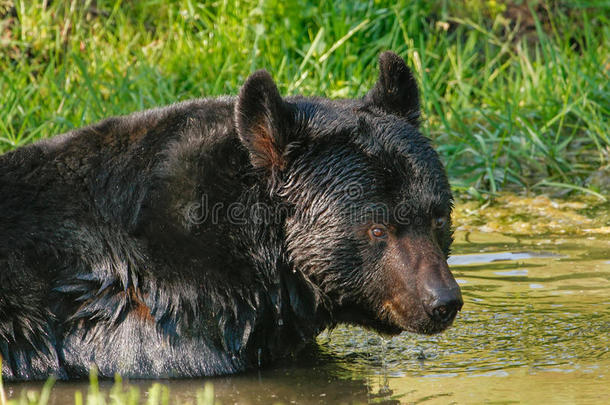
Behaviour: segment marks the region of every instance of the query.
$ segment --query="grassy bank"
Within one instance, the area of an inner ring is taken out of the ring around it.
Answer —
[[[298,0],[293,2],[237,0],[207,2],[146,0],[142,1],[97,0],[87,1],[0,0],[0,152],[107,117],[196,97],[235,93],[249,73],[262,67],[271,71],[284,94],[326,95],[332,97],[355,97],[363,95],[376,78],[376,57],[382,50],[391,49],[406,57],[416,73],[422,89],[425,133],[435,140],[456,190],[474,195],[492,195],[502,189],[542,191],[548,188],[604,193],[608,176],[610,120],[610,26],[608,1],[532,2],[475,1],[373,1],[359,2]]]

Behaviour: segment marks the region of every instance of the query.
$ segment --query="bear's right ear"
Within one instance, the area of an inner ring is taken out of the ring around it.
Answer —
[[[239,137],[249,151],[252,164],[255,168],[263,168],[271,171],[275,169],[282,170],[286,165],[284,153],[286,148],[293,118],[293,111],[291,106],[283,100],[271,76],[264,70],[259,70],[251,75],[246,81],[241,90],[235,106],[235,120]]]
[[[419,93],[417,83],[411,71],[407,66],[404,60],[394,52],[386,51],[379,56],[379,77],[377,82],[364,98],[365,102],[373,105],[388,113],[396,115],[404,118],[412,124],[418,127],[420,114]]]

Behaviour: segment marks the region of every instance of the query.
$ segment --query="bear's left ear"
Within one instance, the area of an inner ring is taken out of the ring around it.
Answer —
[[[412,73],[402,58],[390,51],[386,51],[379,56],[379,77],[377,82],[364,98],[364,101],[373,105],[383,110],[388,113],[396,115],[406,119],[415,126],[419,125],[420,112],[419,99],[419,93],[416,81]]]
[[[293,107],[283,100],[271,76],[264,70],[259,70],[251,75],[246,81],[241,90],[235,106],[235,120],[239,137],[241,141],[249,151],[252,165],[257,168],[262,168],[272,171],[272,169],[283,169],[286,164],[284,153],[286,149],[293,120]]]

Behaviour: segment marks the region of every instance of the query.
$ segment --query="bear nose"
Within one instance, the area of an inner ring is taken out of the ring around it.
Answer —
[[[443,323],[448,322],[454,318],[463,305],[462,300],[454,299],[447,302],[437,302],[433,303],[432,310],[432,315],[434,319]]]
[[[445,289],[441,291],[437,291],[433,296],[434,297],[427,306],[427,311],[432,318],[439,322],[446,323],[452,320],[463,306],[463,302],[459,288],[452,288],[450,289]]]

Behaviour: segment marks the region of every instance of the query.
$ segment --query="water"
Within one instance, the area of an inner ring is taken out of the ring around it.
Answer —
[[[169,389],[173,403],[194,403],[207,381],[213,383],[215,398],[223,404],[312,403],[487,403],[564,403],[597,404],[610,403],[610,236],[525,239],[478,233],[459,233],[454,246],[455,255],[449,260],[453,271],[462,288],[465,304],[453,328],[443,334],[430,337],[403,334],[385,341],[375,333],[354,327],[340,327],[319,337],[319,351],[307,358],[260,372],[223,378],[192,380],[162,381]],[[87,382],[77,383],[57,383],[51,395],[50,404],[73,403],[75,389],[86,393]],[[8,397],[18,397],[23,390],[40,388],[41,384],[7,384]],[[129,382],[140,389],[143,402],[151,385],[151,381]],[[108,390],[113,383],[103,382],[100,389]]]

